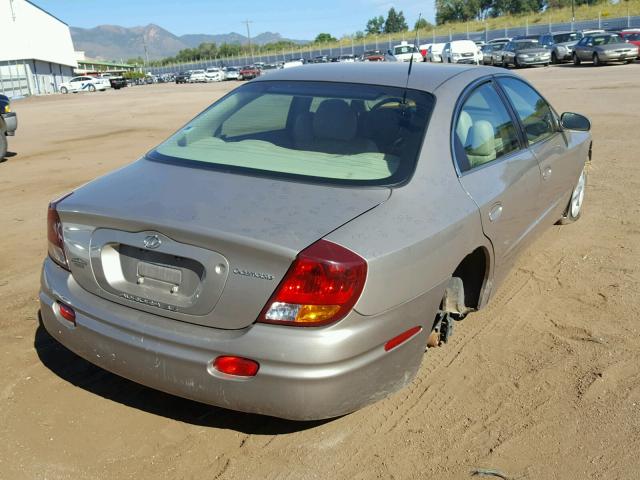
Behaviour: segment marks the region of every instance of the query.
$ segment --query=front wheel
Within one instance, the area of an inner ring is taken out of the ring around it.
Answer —
[[[96,87],[93,85],[89,85],[88,90],[90,92],[94,92],[96,91]]]
[[[575,66],[579,66],[581,64],[581,60],[580,59],[576,53],[574,53],[573,56],[573,63]]]
[[[5,158],[6,154],[7,154],[8,146],[7,138],[4,131],[0,129],[0,161]]]
[[[521,63],[520,65],[519,61],[517,57],[515,58],[514,59],[514,64],[515,68],[519,68],[521,67]]]
[[[558,58],[555,52],[552,52],[551,57],[551,62],[554,64],[558,64],[559,62]]]
[[[68,93],[68,89],[66,87],[62,87],[61,86],[60,91],[62,94],[66,94]]]
[[[573,223],[579,219],[581,215],[585,191],[587,176],[585,167],[581,173],[576,186],[574,187],[569,204],[565,213],[558,223],[562,225]]]
[[[594,67],[595,66],[601,66],[602,64],[602,63],[600,59],[598,54],[596,53],[595,52],[592,59]]]

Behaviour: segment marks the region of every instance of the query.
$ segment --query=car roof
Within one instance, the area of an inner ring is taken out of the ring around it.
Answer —
[[[258,82],[278,80],[336,82],[354,83],[405,87],[407,80],[408,62],[370,62],[358,63],[349,63],[308,64],[298,68],[282,70],[272,73],[268,77],[253,79]],[[475,72],[477,78],[495,73],[495,68],[471,65],[436,65],[418,62],[413,64],[408,84],[408,88],[432,92],[445,82],[458,75],[465,72]]]

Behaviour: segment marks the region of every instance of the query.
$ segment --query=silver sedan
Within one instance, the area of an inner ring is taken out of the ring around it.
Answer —
[[[40,292],[41,318],[48,332],[69,349],[102,368],[160,390],[226,408],[293,419],[320,419],[342,415],[381,399],[412,381],[419,368],[426,348],[448,342],[455,322],[488,304],[519,254],[539,233],[555,223],[571,223],[581,216],[591,139],[588,119],[572,112],[559,116],[537,90],[518,76],[489,67],[414,65],[408,80],[406,63],[327,64],[280,70],[234,89],[137,162],[96,180],[51,203],[48,212],[48,256],[44,261]]]
[[[621,62],[632,63],[639,55],[639,48],[635,45],[630,43],[626,43],[620,35],[613,33],[605,33],[586,36],[581,39],[573,48],[573,61],[575,65],[579,65],[584,61],[591,61],[595,67],[611,62]]]

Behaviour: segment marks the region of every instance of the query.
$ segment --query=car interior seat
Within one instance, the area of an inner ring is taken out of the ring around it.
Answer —
[[[473,123],[469,131],[467,139],[463,145],[468,158],[469,162],[471,168],[478,166],[496,159],[496,148],[495,131],[491,123],[485,120],[480,120]]]

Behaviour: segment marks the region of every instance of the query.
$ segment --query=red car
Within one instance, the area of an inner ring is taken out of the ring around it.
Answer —
[[[249,80],[261,75],[261,70],[254,66],[245,66],[240,69],[239,74],[241,79]]]
[[[362,57],[364,61],[385,61],[385,57],[383,53],[379,50],[368,50],[370,51],[365,51]]]
[[[633,30],[626,30],[618,33],[626,41],[637,46],[639,50],[638,54],[638,58],[640,58],[640,29]]]

